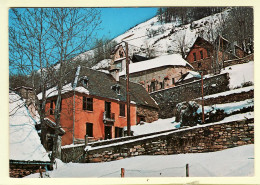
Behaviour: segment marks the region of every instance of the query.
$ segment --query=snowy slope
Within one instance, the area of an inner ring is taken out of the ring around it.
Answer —
[[[65,164],[58,160],[58,168],[51,172],[49,172],[50,177],[54,178],[67,177],[120,177],[120,169],[125,167],[125,177],[185,177],[185,165],[189,163],[189,171],[190,177],[220,177],[243,176],[254,176],[254,145],[246,145],[221,151],[208,153],[201,153],[185,154],[171,155],[149,156],[139,156],[110,162],[98,163],[84,163],[86,164],[69,163]],[[31,178],[38,178],[40,174],[34,174],[27,177]]]
[[[156,16],[130,29],[112,40],[118,42],[116,43],[121,43],[123,39],[128,42],[129,46],[129,57],[134,53],[144,56],[146,56],[146,49],[148,48],[153,51],[153,55],[157,57],[165,54],[174,53],[180,53],[179,49],[182,42],[184,42],[184,46],[187,53],[190,47],[192,46],[196,39],[199,35],[207,40],[211,41],[216,38],[218,29],[222,27],[222,23],[224,19],[228,16],[229,8],[223,12],[215,14],[198,20],[186,25],[180,25],[179,21],[177,20],[171,23],[160,23]],[[75,58],[83,60],[90,60],[94,55],[93,49],[85,52]],[[149,32],[157,32],[153,36],[149,36]]]
[[[36,161],[50,161],[46,151],[41,144],[40,139],[35,128],[35,122],[30,115],[29,112],[20,96],[14,93],[9,93],[9,133],[10,139],[9,143],[10,149],[10,160]]]
[[[254,82],[254,62],[252,61],[247,63],[241,64],[239,64],[227,67],[224,69],[222,69],[221,73],[229,73],[230,81],[229,86],[232,90],[233,89],[236,87],[240,87],[243,83],[248,82]]]

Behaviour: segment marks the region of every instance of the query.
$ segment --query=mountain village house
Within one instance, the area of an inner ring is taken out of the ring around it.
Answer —
[[[101,140],[122,137],[124,133],[123,129],[127,126],[126,111],[126,81],[118,76],[119,72],[118,70],[110,70],[111,74],[93,70],[88,68],[79,67],[71,73],[76,74],[67,82],[71,82],[64,86],[62,92],[61,115],[60,121],[62,129],[64,129],[65,133],[62,137],[62,145],[68,145],[73,143],[73,139],[77,143],[83,143],[86,134],[90,140]],[[141,85],[130,82],[129,86],[130,92],[130,121],[131,125],[136,125],[142,121],[151,122],[158,119],[158,106]],[[54,115],[55,103],[57,99],[57,91],[55,87],[48,90],[46,94],[47,97],[46,110],[47,119],[54,123]],[[37,98],[42,99],[42,94],[39,94]]]
[[[241,58],[246,56],[247,54],[239,47],[235,44],[230,42],[224,38],[220,36],[216,39],[214,45],[206,40],[198,36],[193,45],[190,49],[189,53],[187,55],[186,59],[193,67],[195,71],[204,71],[205,74],[211,73],[213,72],[213,68],[217,68],[218,69],[223,67],[223,61]],[[217,52],[216,48],[219,48],[218,56],[216,56]],[[216,64],[216,57],[218,57],[218,64]],[[215,47],[213,46],[216,45]]]
[[[180,79],[182,75],[193,69],[191,65],[187,62],[178,54],[174,54],[170,55],[166,55],[162,56],[152,59],[139,62],[131,63],[129,65],[129,73],[130,81],[137,83],[142,84],[148,92],[151,92],[172,87],[174,87],[176,82]],[[124,67],[120,73],[120,77],[124,77],[126,72]],[[113,64],[112,68],[117,68],[117,64]]]

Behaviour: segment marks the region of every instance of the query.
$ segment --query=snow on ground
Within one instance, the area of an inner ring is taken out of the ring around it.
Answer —
[[[242,83],[249,82],[249,81],[254,82],[254,62],[252,61],[247,63],[235,65],[227,67],[220,72],[223,73],[229,73],[230,81],[229,85],[230,89],[234,89],[236,87],[240,87]]]
[[[42,145],[39,137],[35,128],[35,121],[30,115],[29,111],[26,107],[24,102],[19,95],[13,93],[9,93],[9,134],[10,138],[9,142],[10,150],[10,160],[37,161],[50,161],[48,155]]]
[[[204,106],[204,112],[206,113],[211,111],[215,111],[217,109],[224,110],[225,113],[230,114],[233,112],[240,110],[240,109],[249,107],[254,106],[254,99],[247,99],[247,100],[236,102],[221,104],[217,104],[209,106]],[[197,111],[197,113],[201,113],[202,111],[202,107],[199,107]]]
[[[177,125],[177,128],[179,124],[178,123],[174,123],[175,119],[175,117],[171,117],[173,118],[163,119],[158,119],[158,120],[151,123],[145,123],[141,125],[139,125],[131,126],[131,131],[133,131],[134,136],[146,134],[156,132],[165,131],[163,130],[168,130],[176,128]]]
[[[222,177],[245,176],[254,176],[254,146],[252,143],[251,145],[247,145],[224,150],[216,152],[168,155],[146,156],[139,156],[110,162],[96,163],[62,163],[61,161],[57,161],[57,168],[52,171],[48,172],[51,178],[72,177],[120,177],[121,168],[125,168],[125,177],[185,177],[185,168],[186,164],[189,164],[189,173],[190,177]],[[40,174],[32,174],[26,178],[38,178]]]

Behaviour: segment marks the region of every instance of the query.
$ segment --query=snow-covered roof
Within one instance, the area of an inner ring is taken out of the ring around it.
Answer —
[[[59,95],[58,94],[57,86],[56,86],[52,88],[47,90],[46,92],[46,96],[47,98],[55,96]],[[62,94],[64,94],[68,92],[73,91],[73,89],[72,84],[70,83],[64,86],[63,87],[61,93]],[[75,89],[74,88],[75,92],[86,93],[84,94],[89,94],[89,91],[84,87],[81,86],[77,87]],[[42,98],[42,93],[39,93],[37,96],[40,101]]]
[[[13,92],[9,92],[9,132],[10,139],[9,143],[10,149],[10,155],[9,153],[10,160],[27,161],[38,161],[49,162],[50,160],[46,151],[41,144],[40,138],[35,128],[35,120],[31,117],[28,109],[26,108],[24,100],[20,96]]]
[[[184,66],[182,67],[188,66],[192,68],[193,68],[188,62],[184,60],[180,54],[173,54],[169,55],[164,55],[153,59],[140,62],[136,63],[133,63],[129,64],[129,71],[130,75],[132,73],[149,70],[152,69],[161,67],[166,66]],[[119,73],[120,76],[125,75],[125,68],[123,71]]]
[[[110,59],[104,59],[102,60],[95,65],[90,69],[93,69],[95,70],[100,69],[109,68],[112,60]]]

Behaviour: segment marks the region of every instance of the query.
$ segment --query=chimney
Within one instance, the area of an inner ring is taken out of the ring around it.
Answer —
[[[119,69],[117,68],[113,69],[112,69],[109,71],[110,73],[117,82],[119,82]]]

